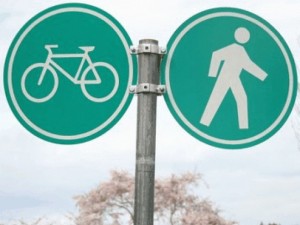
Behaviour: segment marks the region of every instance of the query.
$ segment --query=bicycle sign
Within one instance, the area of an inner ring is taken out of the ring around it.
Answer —
[[[36,63],[28,67],[24,73],[22,77],[21,84],[22,90],[24,94],[27,98],[33,102],[41,103],[47,101],[53,97],[56,92],[58,88],[59,81],[58,76],[55,70],[56,69],[69,79],[72,83],[80,85],[83,93],[89,100],[96,102],[103,102],[108,100],[113,97],[116,92],[118,88],[119,82],[118,74],[114,67],[107,63],[103,62],[99,62],[93,63],[89,56],[89,52],[95,50],[93,46],[80,47],[80,49],[84,51],[84,53],[74,54],[53,54],[52,49],[54,48],[58,48],[58,45],[46,45],[45,47],[48,52],[48,56],[45,63]],[[26,88],[26,83],[27,77],[34,73],[36,71],[40,71],[40,76],[37,83],[37,87],[41,85],[48,70],[49,71],[54,81],[53,87],[46,96],[38,98],[35,97],[30,94],[29,93]],[[104,67],[111,71],[111,74],[114,78],[114,84],[112,89],[106,96],[98,97],[94,97],[87,92],[86,85],[93,85],[101,84],[101,80],[100,75],[97,71],[97,67]],[[76,73],[75,77],[73,77],[65,70],[52,59],[59,58],[78,58],[78,57],[82,59],[79,67]],[[93,80],[87,79],[87,76],[91,70],[95,78]],[[84,70],[82,74],[83,66],[86,61],[88,63],[88,67]]]
[[[85,142],[102,135],[116,124],[124,114],[133,97],[129,92],[129,87],[137,81],[137,68],[136,56],[130,54],[131,41],[124,29],[112,16],[98,8],[84,4],[71,3],[54,6],[39,13],[25,24],[16,36],[9,49],[6,59],[4,74],[5,91],[10,106],[13,112],[22,125],[33,134],[47,141],[64,144],[72,144]]]

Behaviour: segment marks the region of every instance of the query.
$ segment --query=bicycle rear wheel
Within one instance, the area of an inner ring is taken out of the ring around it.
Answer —
[[[97,62],[88,67],[84,72],[81,79],[81,88],[84,95],[90,100],[94,102],[98,102],[98,103],[107,101],[113,97],[117,91],[119,86],[119,77],[117,72],[113,66],[107,63],[103,62]]]

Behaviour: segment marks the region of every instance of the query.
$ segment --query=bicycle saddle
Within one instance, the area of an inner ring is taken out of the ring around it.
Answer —
[[[89,52],[94,50],[96,48],[93,46],[82,46],[78,48],[83,49],[81,50],[85,51]]]

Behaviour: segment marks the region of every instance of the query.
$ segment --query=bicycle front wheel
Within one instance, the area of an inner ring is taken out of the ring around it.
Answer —
[[[94,102],[98,102],[98,103],[107,101],[113,97],[116,93],[118,89],[119,85],[119,77],[117,72],[115,68],[111,65],[107,63],[103,62],[97,62],[87,68],[84,72],[81,79],[81,88],[84,95],[90,100]]]
[[[38,103],[42,103],[47,101],[53,97],[57,90],[58,86],[58,78],[57,74],[53,68],[48,66],[45,70],[45,64],[43,63],[37,63],[32,65],[27,68],[22,76],[21,81],[21,88],[23,93],[27,99],[33,102]]]

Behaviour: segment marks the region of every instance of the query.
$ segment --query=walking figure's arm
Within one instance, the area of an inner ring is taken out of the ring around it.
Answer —
[[[247,56],[247,60],[245,60],[244,65],[244,69],[251,74],[262,81],[264,81],[268,74],[262,69],[252,61],[248,55]]]
[[[219,51],[214,51],[212,55],[208,76],[211,77],[217,77],[220,70],[221,65],[223,60],[224,60],[222,56],[224,55],[219,53],[222,53]]]

